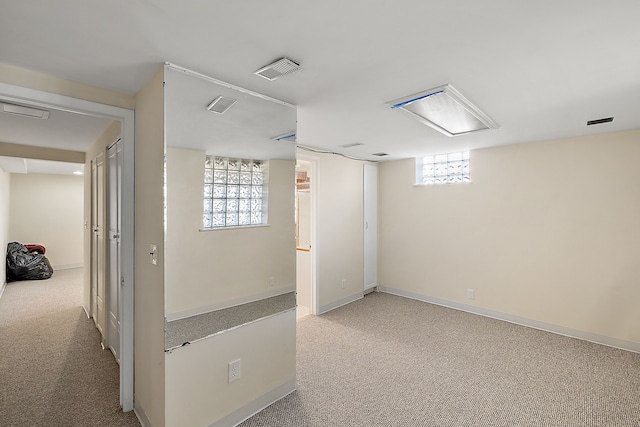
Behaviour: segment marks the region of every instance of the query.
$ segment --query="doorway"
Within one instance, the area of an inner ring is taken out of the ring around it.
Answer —
[[[316,230],[317,220],[316,210],[317,206],[317,158],[298,154],[296,164],[296,259],[297,284],[296,288],[297,296],[297,318],[301,318],[311,314],[315,315],[319,314],[317,287],[317,276],[318,242]]]
[[[122,108],[4,83],[0,83],[0,95],[4,100],[20,104],[59,110],[67,112],[113,119],[122,122],[122,146],[123,160],[122,164],[121,223],[121,281],[118,312],[120,323],[119,351],[120,357],[120,405],[125,412],[133,409],[133,365],[134,359],[133,354],[134,275],[134,225],[135,221],[134,210],[134,111]],[[87,283],[86,295],[90,294],[90,287]]]

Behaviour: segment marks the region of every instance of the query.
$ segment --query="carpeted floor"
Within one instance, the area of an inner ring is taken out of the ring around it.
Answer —
[[[13,282],[8,284],[0,301],[0,426],[141,426],[133,412],[123,413],[119,406],[119,368],[111,352],[100,348],[100,335],[93,322],[87,318],[81,306],[82,296],[82,269],[58,270],[51,279],[40,281]]]
[[[310,317],[298,322],[297,363],[297,391],[242,423],[242,427],[273,426],[387,426],[586,427],[640,427],[640,355],[421,302],[381,293],[373,293],[361,300],[318,317]]]

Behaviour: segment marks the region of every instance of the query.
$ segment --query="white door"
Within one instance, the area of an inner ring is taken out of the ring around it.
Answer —
[[[365,292],[377,286],[377,167],[369,164],[364,164],[364,170],[363,174],[364,182],[363,218],[364,234],[364,290]]]
[[[109,241],[108,254],[108,331],[107,336],[108,346],[118,361],[120,360],[120,324],[119,307],[121,275],[121,252],[120,248],[121,216],[121,188],[122,166],[122,145],[120,139],[108,149],[108,228],[109,232],[108,237]]]
[[[91,277],[92,301],[92,316],[97,327],[103,337],[103,342],[106,331],[105,325],[106,321],[105,310],[106,299],[105,298],[105,271],[104,240],[104,195],[103,191],[104,187],[104,157],[101,152],[92,162],[92,254]]]

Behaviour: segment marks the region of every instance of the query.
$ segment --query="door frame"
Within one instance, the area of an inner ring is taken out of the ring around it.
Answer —
[[[296,151],[296,160],[302,160],[311,164],[309,173],[310,185],[310,216],[311,226],[310,235],[311,257],[311,287],[310,291],[311,299],[311,305],[310,310],[312,315],[316,315],[320,314],[320,302],[318,285],[319,281],[318,273],[319,271],[319,250],[320,246],[318,228],[318,175],[319,177],[318,168],[319,158],[305,153],[298,149]]]
[[[135,132],[134,111],[129,109],[109,105],[0,82],[0,95],[7,100],[47,108],[51,108],[73,113],[82,114],[119,120],[122,125],[123,157],[122,226],[122,275],[124,283],[121,289],[123,294],[121,298],[122,305],[120,312],[121,324],[120,403],[123,411],[133,410],[134,376],[134,260],[135,250],[134,231],[135,225],[134,206],[135,200],[134,196],[135,146],[134,136]]]

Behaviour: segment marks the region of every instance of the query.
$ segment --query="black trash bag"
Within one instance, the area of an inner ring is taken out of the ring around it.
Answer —
[[[31,253],[25,246],[17,242],[12,242],[7,245],[6,266],[6,273],[7,281],[30,280],[36,280],[49,279],[53,274],[53,269],[48,260],[44,255]]]

